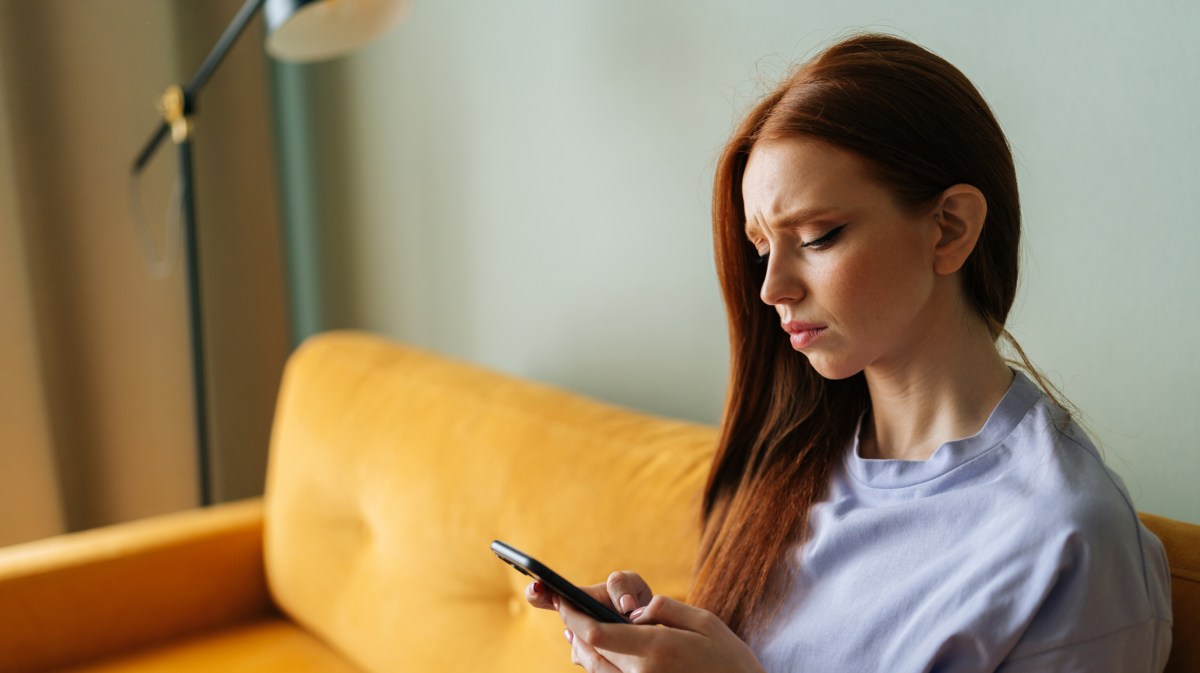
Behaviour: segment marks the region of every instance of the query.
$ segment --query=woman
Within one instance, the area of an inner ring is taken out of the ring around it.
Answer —
[[[728,143],[716,172],[713,215],[717,263],[731,328],[732,380],[720,441],[705,493],[701,550],[690,605],[655,596],[635,573],[619,572],[589,591],[632,616],[633,625],[598,625],[533,583],[527,592],[531,604],[560,610],[575,662],[590,671],[1161,671],[1170,646],[1169,579],[1162,545],[1139,522],[1123,486],[1065,410],[1025,375],[1009,368],[998,348],[1007,315],[1017,287],[1020,216],[1015,172],[1005,137],[982,97],[954,66],[916,45],[890,36],[862,35],[842,41],[804,65],[752,110]],[[1026,370],[1043,383],[1022,353]]]

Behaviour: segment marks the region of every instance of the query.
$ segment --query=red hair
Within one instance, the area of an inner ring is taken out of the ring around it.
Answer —
[[[714,179],[713,218],[716,262],[730,329],[731,377],[719,444],[706,487],[702,509],[704,529],[691,602],[714,612],[743,638],[766,624],[788,584],[789,550],[805,539],[809,508],[822,497],[870,400],[862,373],[837,382],[820,377],[780,330],[776,313],[758,298],[765,271],[754,262],[757,254],[745,237],[741,182],[750,151],[758,140],[805,137],[817,139],[861,156],[904,208],[929,207],[944,189],[963,182],[979,188],[987,200],[987,217],[977,244],[961,271],[965,297],[998,339],[1016,293],[1020,218],[1016,176],[1008,144],[988,105],[966,77],[944,59],[910,42],[892,36],[869,34],[843,40],[804,64],[750,111],[725,147]]]

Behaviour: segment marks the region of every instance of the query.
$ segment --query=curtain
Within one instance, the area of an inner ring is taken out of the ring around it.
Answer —
[[[0,544],[193,507],[198,498],[185,276],[178,250],[170,248],[176,218],[174,148],[164,144],[131,197],[129,165],[159,120],[152,103],[167,86],[188,79],[241,4],[240,0],[215,1],[107,0],[101,4],[68,0],[0,0],[0,232],[0,298],[4,315],[0,343]],[[261,493],[274,397],[289,344],[261,25],[252,24],[202,92],[194,120],[195,175],[214,484],[218,502]]]
[[[0,323],[0,411],[0,513],[0,546],[62,532],[65,524],[55,469],[49,420],[37,364],[40,360],[33,324],[33,303],[24,254],[25,247],[21,229],[18,225],[18,206],[8,120],[5,107],[0,105],[0,302],[4,315]],[[0,59],[0,74],[4,64]]]

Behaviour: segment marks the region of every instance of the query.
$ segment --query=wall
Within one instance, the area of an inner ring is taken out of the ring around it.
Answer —
[[[882,2],[830,3],[759,0],[511,2],[419,2],[405,27],[355,57],[307,69],[304,92],[314,104],[306,119],[314,147],[308,208],[323,242],[308,260],[324,278],[316,302],[319,326],[367,328],[473,361],[654,412],[713,422],[719,416],[727,368],[724,318],[713,273],[708,207],[714,158],[738,114],[791,64],[852,29],[880,29],[910,37],[948,58],[972,78],[993,106],[1015,149],[1027,228],[1023,285],[1010,325],[1030,354],[1084,411],[1114,468],[1124,476],[1141,509],[1200,523],[1200,453],[1193,450],[1200,431],[1200,360],[1190,352],[1200,327],[1196,174],[1200,176],[1200,46],[1200,4],[1174,0],[1134,5],[1115,2]]]

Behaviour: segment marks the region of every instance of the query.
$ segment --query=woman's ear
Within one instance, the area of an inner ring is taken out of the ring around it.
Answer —
[[[944,190],[933,213],[940,235],[934,250],[934,269],[937,274],[951,275],[960,269],[976,245],[986,217],[987,209],[986,199],[980,190],[968,184],[956,184]]]

